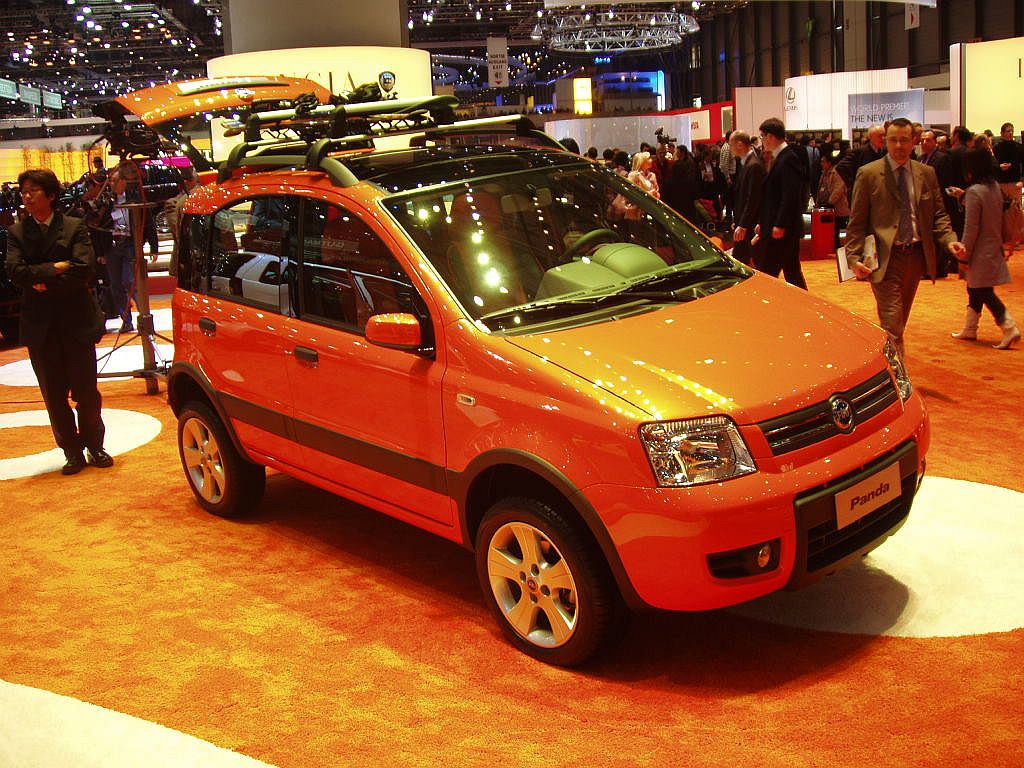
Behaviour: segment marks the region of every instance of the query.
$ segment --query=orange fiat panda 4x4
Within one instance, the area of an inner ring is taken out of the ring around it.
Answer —
[[[254,114],[217,182],[193,192],[184,210],[174,311],[175,356],[168,383],[185,477],[202,507],[226,518],[250,513],[260,502],[268,466],[455,541],[474,551],[482,593],[508,640],[535,658],[558,665],[581,664],[613,636],[630,609],[701,610],[727,606],[814,581],[874,549],[905,522],[924,470],[930,423],[896,350],[878,326],[732,260],[690,223],[612,172],[567,151],[519,117],[455,123],[449,98],[435,98]],[[373,148],[380,136],[409,135],[408,148]],[[616,216],[618,195],[640,208],[640,219]]]

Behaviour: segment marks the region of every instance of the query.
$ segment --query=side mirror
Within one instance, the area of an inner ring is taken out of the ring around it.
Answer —
[[[385,313],[370,317],[365,327],[365,336],[369,342],[379,346],[395,349],[414,351],[420,350],[423,342],[420,322],[414,315],[406,313]]]

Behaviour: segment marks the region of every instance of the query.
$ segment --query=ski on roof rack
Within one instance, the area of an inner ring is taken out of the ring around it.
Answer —
[[[287,131],[310,141],[322,138],[341,138],[357,134],[386,135],[401,131],[439,126],[456,122],[454,109],[459,103],[454,96],[433,96],[429,97],[317,106],[310,108],[303,105],[298,108],[251,113],[245,121],[226,122],[228,136],[243,132],[248,143],[260,141],[266,133],[280,136]]]

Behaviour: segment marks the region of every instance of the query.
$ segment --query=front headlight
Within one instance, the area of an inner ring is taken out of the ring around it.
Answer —
[[[902,401],[906,401],[912,392],[912,383],[902,358],[896,346],[890,338],[886,343],[884,349],[884,353],[895,376],[898,391]]]
[[[640,428],[640,435],[659,486],[680,487],[725,480],[756,472],[757,468],[735,424],[724,416],[643,424]]]

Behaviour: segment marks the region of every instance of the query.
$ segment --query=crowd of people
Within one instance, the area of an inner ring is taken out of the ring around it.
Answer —
[[[815,140],[791,141],[781,120],[772,117],[760,123],[758,136],[735,130],[720,145],[700,145],[692,152],[659,133],[657,147],[645,143],[631,158],[624,150],[606,149],[603,163],[695,223],[716,224],[732,239],[734,258],[806,290],[799,258],[808,203],[830,208],[846,223],[845,251],[849,267],[859,279],[870,282],[876,301],[879,322],[902,353],[906,326],[919,282],[955,271],[965,279],[968,304],[963,328],[951,335],[958,339],[977,339],[980,319],[986,307],[1004,334],[995,347],[1006,350],[1018,342],[1022,333],[994,288],[1012,281],[1006,260],[1024,237],[1021,203],[1024,150],[1009,122],[1001,126],[999,139],[958,126],[947,136],[901,118],[869,129],[864,144],[848,151],[829,143],[820,148]],[[87,188],[73,213],[60,211],[61,184],[50,170],[26,170],[19,176],[17,193],[9,183],[0,190],[0,203],[18,210],[21,218],[8,227],[6,269],[22,292],[21,332],[45,402],[56,442],[66,456],[63,474],[76,474],[87,465],[110,467],[114,460],[105,450],[94,346],[107,329],[94,281],[97,271],[105,273],[112,316],[122,318],[121,332],[133,330],[130,304],[136,253],[129,205],[143,190],[138,165],[123,163],[109,173],[100,160],[82,180]],[[180,192],[164,208],[174,220],[197,179],[190,171]],[[623,220],[643,215],[620,194]],[[597,148],[591,147],[585,154],[598,163]],[[574,142],[564,142],[571,151],[580,152]]]
[[[1007,350],[1022,334],[994,288],[1011,281],[1007,259],[1024,240],[1022,201],[1024,150],[1010,122],[1001,125],[998,137],[991,130],[975,134],[961,125],[946,133],[902,118],[869,128],[858,147],[826,134],[821,141],[809,134],[795,141],[776,117],[761,123],[757,136],[733,130],[724,142],[697,144],[692,151],[659,135],[656,147],[644,142],[633,156],[620,149],[605,149],[599,161],[597,147],[590,147],[585,155],[608,166],[704,229],[727,235],[732,241],[734,258],[806,290],[800,262],[800,243],[804,235],[804,215],[813,207],[834,212],[836,250],[845,242],[847,259],[856,276],[871,283],[878,305],[879,321],[902,351],[904,331],[919,280],[959,275],[966,281],[968,302],[965,324],[953,337],[975,340],[982,311],[986,307],[1004,334],[995,347]]]

